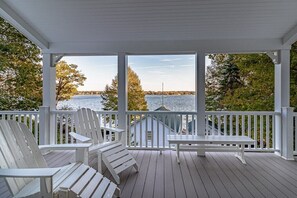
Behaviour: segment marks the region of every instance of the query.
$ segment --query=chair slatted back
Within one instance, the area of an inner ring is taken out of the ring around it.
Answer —
[[[92,110],[88,108],[80,108],[75,114],[75,121],[76,133],[77,133],[90,138],[92,139],[92,143],[95,144],[103,143],[104,142],[101,131],[99,118],[98,117],[95,111]]]
[[[35,141],[32,133],[31,133],[26,125],[12,120],[0,120],[0,168],[43,168],[48,167]],[[20,191],[24,186],[34,179],[28,178],[6,178],[6,181],[13,195]]]

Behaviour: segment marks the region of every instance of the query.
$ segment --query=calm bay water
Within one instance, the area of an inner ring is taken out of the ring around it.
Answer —
[[[57,107],[57,109],[61,109],[61,108],[66,106],[71,108],[75,110],[83,107],[90,108],[97,111],[103,110],[103,107],[101,103],[102,99],[100,95],[75,95],[77,96],[73,96],[70,100],[66,101],[62,101],[58,102]],[[171,95],[169,96],[164,96],[164,103],[165,107],[172,111],[194,111],[194,107],[195,97],[194,95]],[[148,104],[148,108],[151,112],[152,111],[158,108],[162,105],[162,96],[158,95],[146,95],[145,98]]]

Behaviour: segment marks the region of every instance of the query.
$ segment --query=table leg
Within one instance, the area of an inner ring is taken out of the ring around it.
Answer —
[[[177,163],[180,164],[179,153],[180,148],[180,144],[176,144],[176,151]]]
[[[244,144],[241,144],[241,147],[238,152],[235,156],[244,164],[246,164],[246,162],[244,156]]]

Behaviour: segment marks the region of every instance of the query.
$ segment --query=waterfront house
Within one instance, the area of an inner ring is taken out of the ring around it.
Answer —
[[[154,146],[147,147],[143,138],[138,145],[130,145],[128,133],[124,134],[123,140],[140,165],[139,174],[127,171],[120,177],[125,178],[120,185],[123,197],[293,197],[297,196],[297,180],[295,156],[297,150],[296,127],[296,115],[290,107],[290,46],[297,41],[297,0],[252,0],[248,1],[228,0],[191,1],[179,0],[152,1],[148,0],[139,1],[135,0],[124,1],[114,0],[107,1],[95,0],[56,0],[44,1],[28,0],[24,1],[12,0],[0,0],[0,15],[42,49],[43,79],[43,104],[38,111],[31,112],[11,111],[0,112],[2,119],[15,119],[19,117],[29,126],[39,144],[51,144],[60,143],[57,135],[64,135],[57,131],[57,118],[69,120],[73,115],[72,111],[56,111],[56,72],[55,63],[65,56],[116,55],[118,60],[118,112],[96,112],[103,118],[117,118],[113,125],[129,130],[131,117],[144,117],[149,114],[163,116],[180,116],[187,123],[195,119],[194,135],[204,136],[206,132],[206,118],[218,124],[218,130],[229,136],[246,134],[255,139],[255,146],[246,148],[249,152],[246,156],[248,165],[243,165],[230,154],[220,153],[208,154],[204,157],[197,157],[195,152],[181,152],[181,165],[176,164],[175,152],[164,144],[158,148],[164,150],[161,156]],[[215,111],[209,112],[205,110],[205,56],[211,53],[265,53],[273,60],[275,71],[274,111],[255,111]],[[193,112],[135,112],[127,110],[127,57],[131,55],[190,54],[195,55],[195,108]],[[74,153],[51,152],[45,156],[49,166],[58,166],[69,163]],[[0,179],[0,197],[11,197],[3,179]],[[66,143],[73,141],[67,135],[74,127],[73,123],[66,122],[65,133]],[[32,125],[37,121],[39,125]]]

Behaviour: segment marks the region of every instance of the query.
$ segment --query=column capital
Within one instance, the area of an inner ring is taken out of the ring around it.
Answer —
[[[54,54],[46,52],[42,52],[43,58],[45,59],[48,55],[49,57],[47,58],[50,58],[50,61],[48,65],[51,67],[55,67],[57,62],[58,62],[66,55],[64,54]]]

